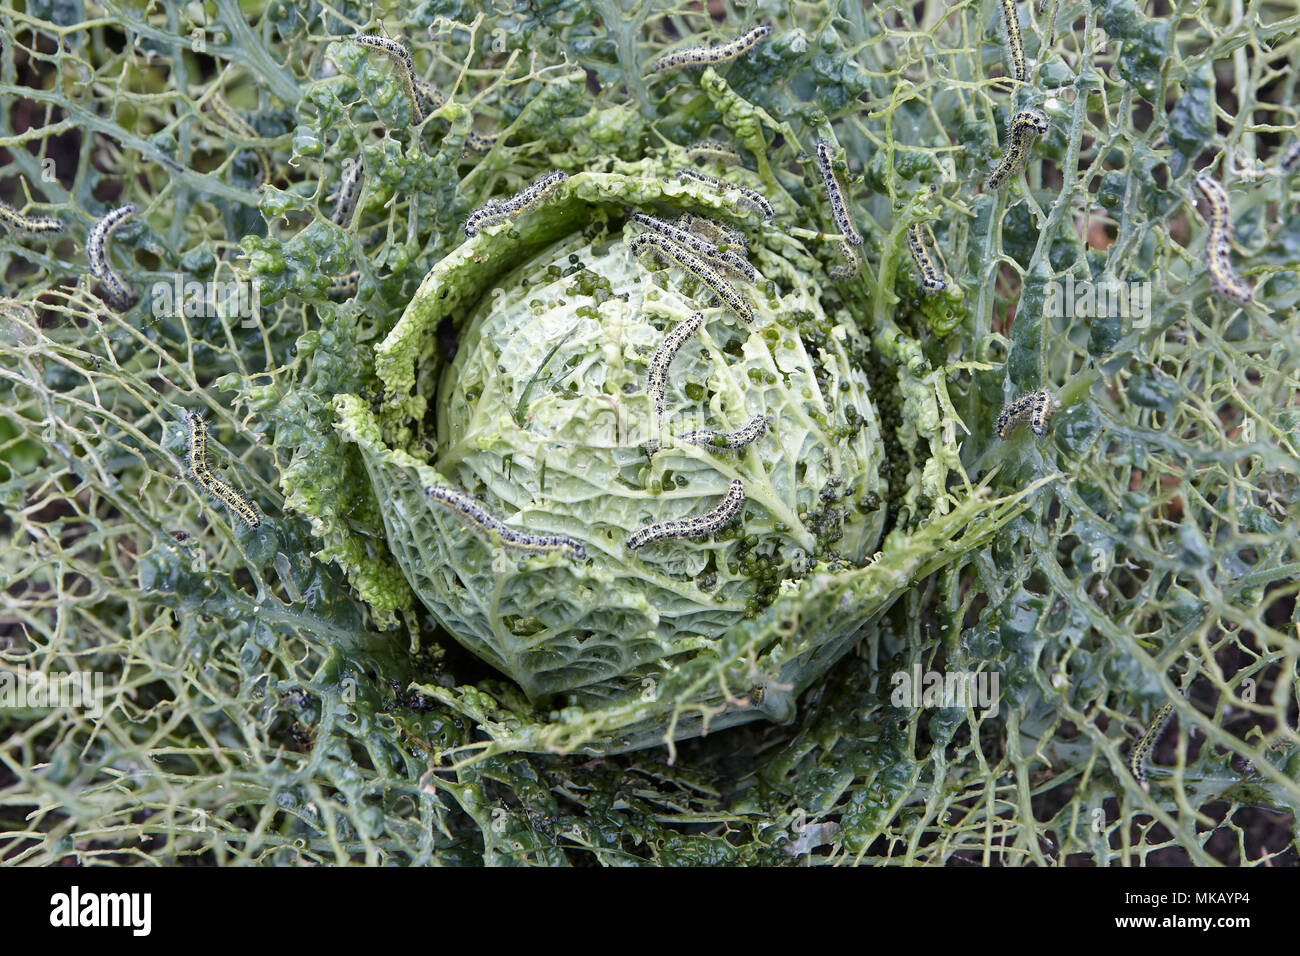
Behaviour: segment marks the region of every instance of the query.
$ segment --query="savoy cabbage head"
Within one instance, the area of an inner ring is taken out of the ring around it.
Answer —
[[[1300,253],[1294,170],[1296,24],[1288,4],[1176,5],[1157,15],[1128,0],[1019,4],[1019,43],[1008,41],[1000,3],[575,3],[568,0],[379,4],[216,0],[208,5],[39,3],[0,12],[0,196],[12,209],[0,238],[0,529],[0,861],[44,863],[111,861],[607,864],[1295,862],[1300,763],[1297,710],[1297,329]],[[677,259],[633,251],[637,213],[676,223],[743,257],[756,275],[729,275],[753,322]],[[705,534],[628,547],[639,528],[708,514],[740,480],[745,502]],[[728,43],[761,24],[771,29],[735,59],[656,72],[663,54]],[[543,200],[467,236],[466,221],[558,171],[566,176]],[[989,707],[913,692],[928,676],[960,674],[998,689]],[[668,366],[662,415],[648,384],[656,349],[697,311],[702,319]],[[1055,416],[998,429],[1007,402],[1043,388]],[[731,452],[685,439],[689,431],[733,432],[758,418],[762,437]],[[100,692],[72,702],[52,691],[60,674],[87,674]],[[570,550],[510,548],[508,534],[562,536]],[[757,191],[773,208],[767,219],[708,176]],[[1009,149],[1018,167],[998,189],[986,179]],[[1166,705],[1177,720],[1164,735],[1138,740]],[[136,211],[108,234],[96,224],[128,202]],[[196,468],[194,411],[209,431]],[[130,287],[135,304],[109,302],[115,281]],[[1221,295],[1227,269],[1250,298]]]

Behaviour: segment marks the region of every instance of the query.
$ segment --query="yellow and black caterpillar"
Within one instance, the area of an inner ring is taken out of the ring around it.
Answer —
[[[995,430],[1001,439],[1007,440],[1020,424],[1028,424],[1035,435],[1041,437],[1046,435],[1050,419],[1059,406],[1058,400],[1047,389],[1040,389],[1018,397],[1005,405],[1000,411],[995,422]]]
[[[1012,117],[1009,127],[1006,152],[987,180],[987,188],[992,190],[1001,188],[1023,165],[1028,155],[1033,139],[1046,133],[1050,127],[1047,115],[1039,109],[1030,108],[1019,111]]]
[[[629,535],[626,542],[628,549],[636,550],[651,542],[669,538],[700,537],[715,533],[736,518],[745,502],[745,492],[742,480],[738,478],[732,480],[722,501],[712,509],[704,514],[646,525]]]
[[[192,411],[187,414],[188,436],[187,469],[191,477],[210,495],[224,504],[231,513],[240,519],[251,529],[260,528],[261,518],[256,505],[234,490],[232,486],[214,474],[207,463],[207,429],[205,421],[197,412]]]

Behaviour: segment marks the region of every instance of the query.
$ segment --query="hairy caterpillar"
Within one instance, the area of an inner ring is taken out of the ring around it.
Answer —
[[[1007,53],[1012,69],[1012,75],[1016,80],[1024,82],[1027,76],[1021,29],[1017,7],[1015,0],[1000,0],[1001,11],[1005,32]]]
[[[833,168],[831,147],[826,141],[818,139],[815,144],[818,167],[827,191],[835,223],[846,241],[854,246],[862,244],[862,238],[857,232],[850,217],[846,200]]]
[[[261,517],[255,505],[234,490],[232,486],[212,473],[206,460],[207,440],[207,425],[199,413],[192,411],[187,414],[188,431],[188,444],[187,467],[192,478],[210,495],[224,504],[230,513],[238,517],[251,529],[257,530],[261,523]]]
[[[1034,434],[1040,437],[1046,434],[1050,419],[1059,406],[1058,400],[1047,389],[1040,389],[1021,396],[1003,406],[995,420],[995,430],[1000,438],[1007,440],[1020,424],[1029,424]]]
[[[1232,227],[1228,194],[1220,182],[1203,173],[1198,173],[1192,181],[1205,198],[1210,211],[1208,218],[1209,232],[1205,250],[1206,264],[1212,290],[1223,297],[1242,305],[1252,302],[1253,292],[1236,274],[1229,259]]]
[[[486,539],[509,548],[528,552],[541,553],[558,551],[575,560],[580,560],[586,557],[585,545],[564,534],[535,534],[512,528],[493,515],[471,496],[449,488],[438,486],[429,486],[425,488],[425,496],[457,513],[475,530]]]
[[[759,25],[735,40],[720,45],[690,48],[662,55],[655,62],[652,69],[656,74],[687,67],[710,65],[726,62],[736,59],[755,47],[772,33],[772,28],[767,25]]]
[[[748,252],[748,240],[742,233],[710,218],[686,212],[677,219],[677,226],[699,234],[719,244],[736,247],[744,252]]]
[[[832,279],[840,281],[854,279],[860,274],[862,262],[854,247],[842,237],[839,241],[840,253],[844,260],[844,264],[830,268],[829,274]]]
[[[942,292],[947,288],[947,284],[941,276],[924,244],[921,226],[916,223],[908,228],[906,235],[907,244],[922,276],[922,285],[928,290],[934,292]]]
[[[1012,117],[1009,127],[1006,153],[987,179],[987,189],[1000,189],[1021,166],[1027,157],[1033,137],[1044,135],[1049,129],[1049,120],[1044,112],[1035,108],[1028,108],[1018,112]]]
[[[740,478],[731,480],[727,493],[717,506],[704,514],[644,526],[629,535],[626,542],[628,549],[636,550],[649,543],[667,538],[700,537],[715,533],[735,519],[743,506],[745,499],[744,485]]]
[[[385,36],[372,34],[356,34],[352,37],[356,44],[383,54],[393,61],[398,69],[399,77],[403,90],[410,100],[415,123],[423,122],[424,115],[420,107],[415,85],[415,76],[413,58],[405,46]]]
[[[689,159],[701,159],[713,161],[725,166],[735,166],[740,164],[741,157],[738,151],[726,143],[709,140],[693,143],[685,152]]]
[[[1147,766],[1150,756],[1164,731],[1174,715],[1175,709],[1173,703],[1166,703],[1157,712],[1149,728],[1134,747],[1130,756],[1130,768],[1133,775],[1144,791],[1149,791],[1149,785],[1147,781]]]
[[[692,274],[705,285],[740,318],[749,326],[754,322],[753,310],[750,304],[729,281],[720,275],[700,258],[682,246],[653,233],[644,233],[632,239],[628,246],[633,254],[638,256],[648,248],[670,259],[686,271]]]
[[[500,138],[500,134],[481,134],[471,129],[466,138],[466,145],[472,149],[479,152],[486,152],[490,150]]]
[[[696,430],[677,435],[678,441],[699,446],[718,451],[737,451],[759,440],[771,425],[771,419],[762,415],[755,415],[744,426],[732,432],[722,432],[706,429]]]
[[[350,222],[359,196],[364,185],[364,165],[360,157],[345,162],[343,175],[338,189],[335,207],[330,220],[335,224],[346,228]]]
[[[682,168],[678,174],[679,180],[690,178],[714,187],[719,190],[732,190],[739,193],[741,201],[759,213],[766,222],[774,218],[774,210],[766,198],[756,191],[746,186],[700,172],[692,168]]]
[[[354,271],[332,278],[328,288],[328,295],[352,296],[359,289],[360,270]]]
[[[446,99],[435,86],[417,77],[412,80],[415,91],[420,99],[428,104],[429,112],[433,112],[445,105]]]
[[[39,234],[62,232],[64,225],[59,219],[51,217],[26,217],[7,204],[0,200],[0,221],[10,228],[28,233]]]
[[[1295,139],[1287,148],[1283,153],[1280,159],[1279,164],[1282,171],[1287,174],[1293,172],[1300,164],[1300,139]]]
[[[716,245],[692,231],[653,216],[641,213],[631,216],[632,221],[644,226],[686,248],[697,255],[742,275],[750,281],[757,281],[757,272],[749,261],[743,256],[730,250],[719,250]]]
[[[107,288],[109,305],[120,311],[125,311],[137,301],[137,297],[115,271],[107,254],[107,240],[120,226],[136,212],[136,205],[129,203],[111,211],[96,222],[89,235],[86,248],[92,272]]]
[[[417,95],[427,106],[427,112],[432,113],[439,109],[445,104],[446,100],[436,86],[418,78],[414,78],[413,83]],[[485,152],[491,149],[499,139],[499,134],[483,134],[470,130],[466,138],[466,146],[479,152]]]
[[[514,218],[521,213],[542,203],[563,182],[569,177],[565,172],[556,170],[546,174],[531,183],[510,199],[490,199],[471,214],[464,225],[466,237],[473,237],[484,227]]]
[[[661,419],[664,413],[668,370],[673,360],[683,344],[698,330],[703,322],[703,316],[701,312],[696,311],[673,327],[666,335],[648,363],[646,391],[654,403],[657,419]]]

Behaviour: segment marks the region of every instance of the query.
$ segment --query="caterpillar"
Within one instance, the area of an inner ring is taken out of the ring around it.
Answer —
[[[702,537],[716,532],[730,523],[737,517],[745,501],[745,492],[742,480],[738,478],[732,480],[722,501],[711,510],[700,515],[646,525],[629,534],[625,544],[629,550],[636,550],[649,543],[667,538]]]
[[[840,238],[839,243],[840,253],[844,260],[843,264],[831,268],[828,273],[832,279],[839,281],[850,280],[855,278],[860,274],[862,262],[853,246],[848,243],[846,239]]]
[[[471,496],[449,488],[438,486],[427,486],[424,490],[426,497],[454,511],[485,539],[512,549],[535,553],[560,552],[574,560],[581,560],[586,558],[585,546],[574,538],[561,534],[537,534],[523,531],[511,527],[492,514]]]
[[[1283,153],[1280,159],[1279,164],[1282,171],[1286,174],[1292,173],[1300,164],[1300,139],[1295,139]]]
[[[1229,300],[1244,305],[1252,301],[1253,291],[1235,274],[1229,258],[1232,227],[1228,194],[1220,182],[1203,173],[1198,173],[1194,178],[1194,184],[1205,198],[1210,210],[1208,218],[1209,232],[1205,249],[1207,271],[1210,277],[1211,290]]]
[[[648,365],[646,389],[654,404],[657,419],[662,419],[665,407],[668,369],[683,344],[699,329],[703,322],[703,313],[696,311],[673,327],[666,335],[652,356]]]
[[[417,77],[412,80],[417,96],[428,105],[430,114],[445,105],[446,100],[436,86]]]
[[[922,284],[924,288],[932,292],[941,292],[947,289],[947,284],[941,276],[924,244],[922,230],[920,224],[914,224],[908,228],[906,235],[907,244],[922,276]]]
[[[63,224],[59,219],[51,217],[26,217],[4,202],[0,201],[0,221],[12,229],[33,234],[60,233],[64,228]]]
[[[1027,157],[1032,138],[1046,133],[1049,128],[1048,118],[1044,112],[1035,108],[1028,108],[1015,113],[1009,125],[1007,149],[1003,157],[987,179],[987,189],[1000,189],[1021,166]]]
[[[995,420],[995,430],[1001,439],[1007,440],[1020,424],[1029,424],[1034,434],[1042,438],[1046,433],[1050,419],[1059,406],[1059,401],[1047,389],[1040,389],[1021,396],[1003,406]]]
[[[754,315],[751,305],[732,284],[697,256],[684,247],[653,233],[643,233],[632,239],[628,246],[633,254],[638,256],[648,248],[670,259],[710,288],[720,300],[748,325],[753,325]]]
[[[353,41],[358,45],[380,53],[391,59],[398,68],[399,78],[404,92],[410,100],[415,123],[423,122],[424,117],[416,90],[413,58],[405,46],[385,36],[372,34],[354,34]]]
[[[740,164],[741,157],[738,151],[726,143],[709,140],[693,143],[685,152],[689,159],[701,159],[713,161],[725,166],[735,166]]]
[[[692,231],[653,216],[637,212],[630,218],[635,222],[646,227],[686,248],[702,258],[712,261],[725,268],[742,275],[752,282],[757,281],[757,272],[747,258],[731,250],[719,250],[716,245]]]
[[[742,233],[713,219],[696,214],[686,213],[677,218],[677,226],[695,232],[722,245],[733,246],[744,252],[748,252],[748,240]]]
[[[132,306],[138,299],[114,269],[108,257],[106,246],[108,238],[128,219],[136,213],[135,204],[129,203],[111,211],[96,222],[89,235],[86,248],[92,272],[105,286],[108,293],[108,304],[119,311],[124,311]]]
[[[360,157],[345,162],[343,175],[341,179],[331,220],[334,224],[347,228],[351,220],[359,196],[364,185],[364,165]]]
[[[835,175],[830,144],[824,140],[818,139],[815,144],[818,166],[828,194],[834,220],[844,239],[853,246],[862,244],[862,238],[857,232],[850,217],[845,196]]]
[[[478,152],[486,152],[490,150],[500,138],[499,134],[481,134],[471,129],[467,135],[466,140],[466,145]]]
[[[1147,766],[1150,756],[1175,712],[1173,703],[1166,703],[1157,712],[1151,724],[1143,736],[1134,747],[1130,756],[1130,768],[1133,775],[1144,791],[1149,791],[1149,785],[1147,781]]]
[[[188,438],[187,468],[191,476],[209,495],[223,503],[231,513],[239,518],[251,529],[255,530],[261,526],[261,516],[254,504],[234,490],[232,486],[211,472],[206,459],[207,442],[207,425],[199,413],[192,411],[187,414]]]
[[[510,199],[490,199],[471,214],[465,223],[464,230],[467,237],[473,237],[483,228],[515,217],[521,213],[540,204],[563,182],[569,177],[565,172],[556,170],[546,174],[531,183]]]
[[[352,296],[359,289],[360,270],[355,270],[331,279],[328,289],[328,295]]]
[[[746,186],[700,172],[692,168],[682,168],[678,174],[679,181],[688,178],[710,185],[720,190],[733,190],[740,194],[740,201],[749,206],[759,213],[766,222],[774,218],[774,210],[766,198],[756,191]]]
[[[755,415],[744,426],[732,432],[722,432],[706,429],[696,430],[677,435],[678,441],[707,448],[716,451],[737,451],[759,440],[771,425],[771,419],[762,415]]]
[[[682,68],[717,64],[733,60],[743,55],[772,34],[772,28],[767,25],[759,25],[740,37],[727,43],[713,46],[689,48],[661,55],[655,62],[652,68],[655,73],[662,73]]]
[[[1023,83],[1027,75],[1020,21],[1015,0],[1000,0],[1001,10],[1006,39],[1006,48],[1012,71],[1012,77]]]
[[[441,108],[447,100],[435,86],[417,77],[412,80],[417,95],[427,106],[427,112],[432,113]],[[492,148],[500,138],[498,134],[481,134],[471,129],[466,138],[466,146],[479,152],[486,152]]]

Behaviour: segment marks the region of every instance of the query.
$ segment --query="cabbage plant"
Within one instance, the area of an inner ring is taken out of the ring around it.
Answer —
[[[950,538],[970,528],[954,519],[894,541],[877,560],[874,553],[885,518],[885,453],[871,393],[869,344],[853,322],[832,319],[821,302],[826,273],[805,245],[783,233],[793,201],[753,241],[762,271],[751,325],[726,308],[707,308],[711,290],[687,270],[652,271],[627,248],[637,231],[623,222],[631,209],[676,208],[691,213],[744,215],[722,190],[675,177],[679,155],[572,175],[547,205],[459,245],[428,274],[392,333],[374,348],[385,400],[375,412],[355,394],[336,397],[340,432],[358,445],[385,519],[386,535],[406,581],[450,635],[515,680],[532,699],[607,725],[587,746],[605,750],[643,746],[765,716],[783,721],[793,715],[795,697],[841,656],[909,579],[960,552]],[[586,557],[518,555],[424,491],[450,487],[472,491],[490,513],[519,516],[516,532],[567,535],[581,543]],[[737,479],[747,495],[741,518],[698,542],[673,537],[634,551],[627,538],[641,526],[707,512]],[[647,385],[647,367],[668,331],[703,306],[710,316],[670,366],[662,416]],[[762,438],[732,453],[674,440],[693,431],[730,432],[757,415],[771,422]],[[422,346],[449,319],[458,337],[452,362]],[[963,520],[988,508],[971,494]],[[537,739],[559,746],[547,727]]]

